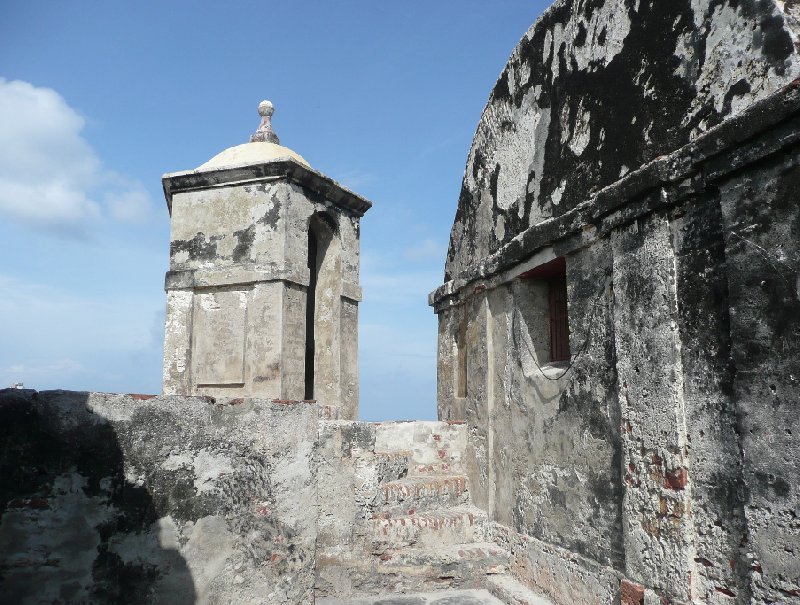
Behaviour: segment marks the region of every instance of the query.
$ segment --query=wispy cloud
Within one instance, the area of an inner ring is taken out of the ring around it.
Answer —
[[[415,262],[439,262],[443,263],[445,256],[446,249],[444,244],[431,238],[427,238],[411,246],[407,247],[404,251],[404,256],[407,260]]]
[[[440,152],[442,150],[457,143],[468,142],[464,140],[464,135],[452,135],[435,142],[425,147],[421,150],[419,155],[420,159],[425,159]]]
[[[110,290],[102,295],[81,295],[58,288],[0,274],[0,339],[4,346],[0,346],[0,388],[17,381],[35,388],[108,388],[118,373],[125,374],[133,358],[139,366],[150,366],[161,358],[162,312],[146,311],[163,307],[159,291],[152,299],[147,296],[136,297]],[[130,383],[142,382],[147,376],[127,377]],[[137,366],[137,374],[143,371]]]
[[[76,360],[67,358],[58,360],[42,365],[28,365],[20,363],[14,364],[1,369],[8,379],[10,377],[9,383],[29,381],[42,377],[57,378],[68,375],[85,372],[84,366]],[[0,389],[4,385],[0,385]]]
[[[86,121],[55,91],[18,80],[10,81],[0,78],[0,115],[5,116],[0,122],[0,214],[10,220],[61,235],[78,236],[86,234],[87,226],[108,217],[115,220],[140,222],[149,212],[150,202],[148,194],[141,184],[129,181],[105,168],[90,145],[81,135]]]
[[[377,181],[377,177],[370,173],[357,170],[348,170],[341,172],[337,172],[334,176],[335,180],[346,187],[356,192],[360,189],[371,185]]]

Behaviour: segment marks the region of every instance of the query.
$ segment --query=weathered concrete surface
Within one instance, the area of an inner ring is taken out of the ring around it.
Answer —
[[[245,163],[225,166],[226,159],[212,161],[194,171],[164,175],[164,186],[171,217],[170,269],[166,277],[167,303],[163,386],[166,394],[200,394],[224,397],[257,397],[299,400],[308,398],[339,406],[341,417],[356,419],[358,403],[358,303],[362,297],[359,282],[359,222],[370,203],[321,175],[277,145],[251,142],[248,147],[269,147],[269,153],[220,153],[220,157],[244,158]],[[313,374],[312,387],[306,387],[306,350],[311,349]],[[309,237],[316,240],[317,259],[311,263]],[[309,289],[313,290],[313,313],[306,317]]]
[[[797,49],[799,8],[796,3],[771,0],[680,0],[665,2],[638,0],[560,0],[547,10],[519,42],[495,86],[482,115],[468,157],[446,264],[446,280],[452,279],[497,250],[528,227],[572,209],[595,192],[660,155],[666,154],[800,75],[800,56]]]
[[[127,395],[42,391],[0,390],[0,603],[217,603],[312,604],[314,597],[351,598],[373,594],[484,588],[488,579],[508,572],[511,553],[490,542],[488,515],[472,505],[463,465],[467,442],[464,424],[440,422],[365,423],[335,420],[335,408],[312,403],[200,397]],[[474,593],[444,593],[438,602],[446,603]]]
[[[502,601],[498,600],[485,590],[453,590],[435,592],[394,595],[387,594],[376,597],[369,597],[340,599],[336,598],[328,599],[321,599],[317,601],[317,605],[503,605]]]
[[[20,604],[47,603],[312,603],[316,530],[316,476],[313,458],[320,407],[306,404],[284,405],[258,400],[218,402],[192,397],[161,397],[144,400],[136,396],[69,392],[4,390],[0,392],[0,602]]]

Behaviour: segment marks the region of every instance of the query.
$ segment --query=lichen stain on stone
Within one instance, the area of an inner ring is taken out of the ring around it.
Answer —
[[[281,203],[277,193],[273,193],[270,198],[269,202],[269,206],[261,218],[258,219],[258,224],[264,225],[270,230],[275,230],[280,219],[281,207]]]
[[[628,0],[601,3],[564,0],[553,5],[523,37],[498,80],[482,115],[469,156],[446,262],[446,279],[450,279],[509,241],[532,224],[570,210],[587,196],[655,157],[677,147],[776,89],[777,83],[800,73],[800,65],[782,7],[772,1],[683,0],[676,2],[635,2]],[[557,209],[549,205],[556,190],[561,194]],[[494,209],[488,213],[477,210],[485,204]],[[499,231],[496,224],[502,215],[504,224]],[[745,61],[741,49],[749,49]]]
[[[251,250],[255,236],[255,225],[250,225],[245,229],[234,231],[233,234],[237,241],[232,254],[233,261],[238,263],[245,262],[250,258]]]
[[[217,255],[217,242],[222,236],[212,236],[208,237],[203,233],[198,232],[191,240],[184,240],[172,241],[170,245],[170,255],[173,257],[182,253],[187,253],[189,261],[212,261]]]

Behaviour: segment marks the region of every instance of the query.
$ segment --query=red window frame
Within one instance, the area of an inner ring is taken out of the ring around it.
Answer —
[[[547,283],[549,291],[549,304],[548,315],[549,319],[550,353],[549,362],[556,362],[569,361],[571,357],[569,345],[569,329],[566,278],[566,262],[564,257],[559,257],[522,274],[520,278],[531,279],[537,279]]]

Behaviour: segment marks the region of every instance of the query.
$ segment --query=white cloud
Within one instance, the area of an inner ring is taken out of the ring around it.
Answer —
[[[85,224],[101,220],[107,211],[114,220],[140,221],[149,213],[150,201],[142,185],[122,182],[119,176],[104,169],[101,161],[81,134],[86,121],[55,91],[18,80],[10,81],[0,78],[0,164],[0,214],[18,222],[68,233],[82,233]],[[107,199],[108,209],[104,208],[98,199]]]

